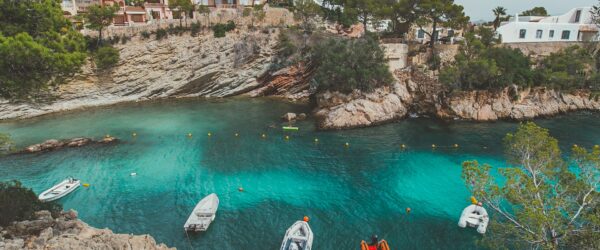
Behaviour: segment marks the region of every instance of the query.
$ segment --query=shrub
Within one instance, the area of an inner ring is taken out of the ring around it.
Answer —
[[[227,33],[226,26],[227,25],[221,24],[217,24],[213,26],[212,29],[214,33],[214,37],[218,38],[223,37],[225,37],[226,31]]]
[[[191,26],[190,30],[191,32],[191,36],[197,36],[197,35],[201,29],[201,27],[200,23],[192,23]]]
[[[122,44],[126,44],[130,39],[131,41],[131,38],[126,36],[127,35],[123,35],[121,38],[121,42]]]
[[[235,30],[236,26],[236,24],[231,20],[229,20],[226,25],[225,28],[226,31],[228,32],[234,30]]]
[[[156,39],[159,40],[163,39],[163,38],[167,37],[168,33],[167,35],[167,30],[160,28],[156,30]]]
[[[22,186],[19,181],[13,180],[14,181],[0,182],[0,215],[0,226],[9,226],[12,222],[32,219],[36,211],[47,210],[56,215],[58,213],[63,210],[60,204],[54,202],[42,203],[31,189]]]
[[[142,31],[141,34],[144,39],[146,39],[150,38],[150,33],[147,31]]]
[[[327,90],[339,91],[347,93],[357,89],[368,92],[379,86],[388,85],[393,82],[393,78],[388,68],[383,50],[379,45],[378,41],[373,36],[369,35],[359,39],[340,39],[332,38],[317,45],[313,52],[313,56],[312,60],[317,66],[313,85],[318,91]]]
[[[94,54],[94,60],[97,68],[100,69],[106,69],[110,68],[114,66],[118,63],[119,59],[119,51],[111,46],[103,46],[98,49]]]

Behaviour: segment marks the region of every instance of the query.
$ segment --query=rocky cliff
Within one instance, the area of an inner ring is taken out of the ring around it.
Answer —
[[[114,234],[111,230],[105,229],[96,229],[77,219],[77,213],[71,210],[53,218],[50,212],[46,211],[42,211],[36,212],[36,219],[29,221],[16,222],[12,225],[5,228],[0,227],[0,249],[13,250],[24,249],[66,250],[71,249],[75,250],[86,249],[129,249],[133,250],[142,249],[176,249],[174,248],[169,248],[163,244],[157,244],[151,236],[145,235],[136,236],[127,234]]]
[[[364,127],[400,119],[410,114],[435,116],[444,119],[459,119],[481,121],[491,121],[503,119],[521,120],[544,116],[550,116],[570,111],[583,110],[600,110],[600,101],[597,97],[593,97],[589,91],[576,91],[569,93],[564,93],[544,88],[534,88],[520,89],[513,87],[495,91],[473,91],[451,92],[432,78],[417,72],[409,73],[405,72],[401,73],[397,72],[396,76],[398,80],[391,86],[378,88],[371,93],[363,93],[356,91],[350,94],[343,94],[335,92],[327,92],[317,95],[317,106],[315,113],[320,129],[338,129]]]
[[[228,33],[225,38],[214,38],[211,32],[195,37],[185,34],[181,36],[172,35],[165,39],[157,40],[153,38],[143,39],[139,35],[126,44],[115,45],[120,51],[120,63],[109,72],[96,72],[91,62],[82,68],[82,72],[50,92],[47,101],[38,103],[0,101],[0,119],[26,118],[53,112],[93,106],[106,105],[122,102],[171,97],[224,97],[248,93],[252,96],[279,95],[290,98],[306,98],[308,86],[294,87],[302,78],[298,72],[293,69],[285,69],[275,73],[269,71],[271,62],[277,47],[278,29],[273,28],[252,32],[246,31],[242,32],[236,31]],[[274,85],[277,90],[273,93]]]

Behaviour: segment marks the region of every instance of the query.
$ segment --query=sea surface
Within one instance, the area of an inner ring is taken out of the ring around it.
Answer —
[[[0,157],[0,181],[17,179],[39,193],[70,175],[90,184],[89,188],[82,187],[59,201],[66,209],[76,209],[81,219],[94,227],[109,228],[118,233],[150,234],[159,242],[182,249],[278,249],[287,227],[308,215],[314,235],[313,249],[359,249],[359,242],[375,234],[387,240],[393,249],[478,249],[475,241],[481,237],[472,229],[458,228],[457,222],[463,208],[468,205],[470,195],[460,178],[462,161],[475,160],[503,168],[502,138],[517,127],[518,123],[510,122],[477,123],[460,121],[448,122],[425,118],[408,119],[370,128],[339,131],[316,131],[312,118],[298,123],[299,132],[282,132],[280,116],[287,112],[311,112],[307,106],[266,99],[232,99],[213,101],[191,99],[187,100],[135,103],[63,113],[25,120],[0,123],[0,132],[9,133],[20,147],[54,138],[93,137],[98,139],[108,134],[121,139],[119,143],[62,149],[51,152]],[[550,129],[564,150],[575,144],[589,147],[600,142],[600,113],[581,112],[548,119],[535,120],[540,125]],[[220,204],[216,219],[207,232],[186,235],[182,227],[192,209],[201,198],[213,192],[219,194]]]

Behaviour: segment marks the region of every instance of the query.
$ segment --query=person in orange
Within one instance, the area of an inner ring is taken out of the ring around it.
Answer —
[[[373,235],[371,238],[371,244],[369,244],[369,246],[368,250],[378,250],[378,237],[377,235]]]

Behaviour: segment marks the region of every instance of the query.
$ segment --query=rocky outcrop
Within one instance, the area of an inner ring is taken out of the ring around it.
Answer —
[[[61,111],[93,106],[106,105],[122,102],[174,97],[224,97],[238,95],[250,92],[252,96],[283,95],[287,98],[307,98],[308,83],[297,87],[302,81],[285,81],[272,84],[272,75],[291,75],[293,80],[303,72],[294,72],[293,68],[286,74],[284,69],[277,73],[271,74],[270,70],[278,39],[278,29],[273,28],[260,31],[239,31],[229,32],[225,38],[216,38],[210,33],[196,37],[186,34],[179,36],[173,35],[164,40],[142,39],[139,35],[127,43],[114,45],[120,50],[120,60],[118,65],[108,72],[96,72],[91,62],[82,68],[81,72],[49,93],[50,97],[38,103],[0,101],[0,119],[25,118]]]
[[[84,137],[61,140],[51,139],[46,141],[38,144],[34,144],[26,147],[18,153],[34,153],[54,150],[65,147],[79,147],[87,145],[91,143],[106,144],[114,142],[118,140],[117,138],[108,135],[103,138],[99,140],[94,140],[90,138],[82,138]]]
[[[449,96],[439,108],[436,115],[442,118],[454,118],[481,121],[490,121],[502,119],[512,119],[517,120],[530,119],[542,116],[549,116],[576,110],[600,110],[600,101],[596,98],[592,98],[589,92],[585,91],[578,91],[571,93],[563,93],[553,90],[542,88],[519,90],[514,87],[498,91],[474,91],[457,93]]]
[[[43,249],[47,250],[84,249],[172,249],[163,244],[157,244],[151,236],[147,235],[136,236],[127,234],[114,234],[110,229],[96,229],[77,219],[77,213],[73,210],[63,213],[55,217],[48,211],[40,211],[36,212],[35,220],[16,222],[4,229],[0,227],[0,249],[12,250],[23,249]]]
[[[401,118],[407,115],[409,106],[412,101],[412,98],[407,88],[407,82],[397,82],[390,86],[381,87],[370,93],[364,93],[360,91],[355,91],[349,94],[345,94],[337,92],[325,92],[317,95],[317,104],[318,108],[315,112],[319,128],[324,129],[329,129],[352,128],[369,126]]]
[[[419,73],[396,72],[397,82],[391,87],[378,88],[374,92],[367,94],[357,91],[347,95],[329,92],[317,95],[317,108],[315,112],[319,129],[340,129],[370,126],[398,119],[410,114],[435,116],[444,119],[457,119],[481,121],[493,121],[502,119],[521,120],[544,116],[550,116],[570,111],[583,110],[600,110],[600,101],[598,97],[592,97],[590,91],[577,91],[569,93],[564,93],[544,88],[536,88],[520,90],[515,86],[499,91],[474,91],[450,92],[445,87],[429,76]]]

